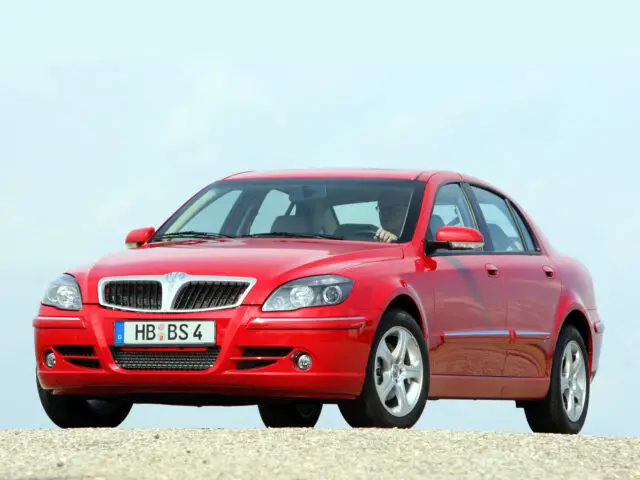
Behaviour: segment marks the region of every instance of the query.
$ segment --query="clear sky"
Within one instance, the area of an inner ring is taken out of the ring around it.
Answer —
[[[47,283],[70,267],[92,263],[108,252],[124,249],[125,234],[133,228],[158,224],[201,186],[235,171],[290,167],[351,166],[453,169],[483,178],[510,192],[535,219],[558,248],[582,260],[593,272],[601,315],[607,326],[600,370],[592,389],[592,401],[584,434],[639,435],[640,354],[636,352],[640,330],[636,299],[640,256],[632,250],[640,234],[637,205],[640,139],[640,8],[637,2],[424,2],[329,1],[321,2],[167,2],[25,2],[0,0],[0,288],[2,303],[0,346],[0,428],[48,428],[52,426],[40,408],[35,390],[32,321]],[[417,428],[529,431],[522,412],[508,402],[430,401]],[[256,408],[198,408],[138,406],[123,426],[260,427]],[[325,409],[319,427],[346,427],[335,406]]]

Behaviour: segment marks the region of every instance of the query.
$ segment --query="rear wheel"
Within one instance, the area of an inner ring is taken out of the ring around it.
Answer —
[[[532,431],[539,433],[575,434],[580,432],[586,419],[590,396],[590,381],[588,371],[588,353],[583,339],[577,329],[571,325],[567,325],[561,330],[553,360],[550,388],[546,397],[538,401],[522,402],[527,421]]]
[[[401,310],[393,310],[386,313],[382,318],[374,339],[367,367],[363,390],[358,399],[339,402],[338,406],[344,419],[351,427],[360,428],[372,427],[383,428],[410,428],[419,420],[426,405],[429,388],[430,372],[426,342],[416,320],[406,312]]]
[[[117,401],[90,400],[81,396],[69,395],[54,395],[51,391],[43,389],[37,379],[38,394],[42,406],[49,419],[60,428],[114,428],[120,425],[128,416],[133,406],[131,402]]]
[[[266,404],[258,404],[259,413],[264,425],[268,428],[314,428],[322,412],[323,404],[314,402],[306,402],[302,403]]]

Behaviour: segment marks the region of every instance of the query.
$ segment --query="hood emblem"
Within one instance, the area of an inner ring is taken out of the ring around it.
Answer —
[[[172,272],[165,275],[166,281],[171,285],[178,283],[185,279],[187,276],[187,274],[182,272]]]

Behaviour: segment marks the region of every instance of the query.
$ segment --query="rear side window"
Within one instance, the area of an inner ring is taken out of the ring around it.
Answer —
[[[477,200],[480,209],[485,219],[493,245],[493,252],[524,252],[525,248],[515,220],[507,203],[503,198],[487,190],[474,186],[470,186]]]

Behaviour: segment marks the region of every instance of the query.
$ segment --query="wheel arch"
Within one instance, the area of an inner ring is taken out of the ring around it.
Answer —
[[[570,325],[576,328],[583,340],[587,349],[588,355],[589,372],[591,373],[592,369],[593,355],[593,338],[587,314],[579,305],[573,305],[567,309],[563,319],[558,328],[555,336],[556,344],[554,347],[554,352],[557,345],[557,340],[562,329]]]
[[[426,314],[423,307],[416,294],[407,284],[402,288],[396,289],[389,295],[385,304],[381,311],[380,319],[387,312],[393,309],[400,309],[404,310],[412,316],[417,323],[428,345],[429,334]]]
[[[421,297],[411,283],[406,279],[401,276],[387,276],[380,282],[376,284],[372,290],[371,297],[373,307],[377,313],[375,322],[371,325],[372,329],[372,335],[375,335],[382,319],[385,314],[394,309],[400,309],[405,311],[413,317],[424,338],[427,348],[427,354],[430,358],[430,349],[428,321],[428,316],[431,312],[422,304]]]
[[[405,311],[411,315],[415,319],[421,330],[423,334],[425,334],[425,330],[423,325],[422,316],[420,311],[418,307],[411,297],[405,293],[402,293],[392,299],[385,309],[385,312],[389,311],[393,309],[400,309]]]

